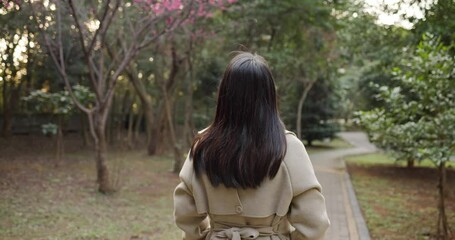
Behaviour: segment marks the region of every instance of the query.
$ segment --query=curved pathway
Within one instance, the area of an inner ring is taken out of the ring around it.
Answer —
[[[361,132],[343,132],[338,135],[352,145],[352,148],[327,151],[318,153],[310,154],[310,158],[316,171],[316,174],[322,186],[324,197],[325,195],[328,214],[331,221],[331,226],[328,231],[325,239],[330,240],[370,240],[369,233],[362,215],[354,192],[352,186],[349,175],[346,170],[345,164],[342,158],[346,156],[369,153],[376,151],[375,146],[370,143],[365,133]]]

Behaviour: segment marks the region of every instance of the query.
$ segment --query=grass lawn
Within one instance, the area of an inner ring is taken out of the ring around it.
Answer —
[[[436,233],[438,196],[437,189],[437,171],[430,162],[424,162],[411,169],[406,168],[404,163],[396,163],[385,155],[381,154],[370,154],[346,158],[348,167],[358,200],[367,223],[372,239],[432,239]],[[455,183],[455,165],[451,164],[447,173],[447,185],[449,189],[449,195],[446,199],[446,211],[451,229],[455,231],[455,191],[453,187]]]
[[[0,148],[0,239],[122,239],[181,239],[181,231],[174,225],[172,213],[173,209],[172,192],[178,181],[178,176],[169,172],[172,165],[171,159],[166,157],[147,157],[143,150],[129,151],[119,151],[111,148],[109,159],[111,170],[111,175],[120,191],[108,196],[96,192],[95,173],[95,166],[92,153],[85,151],[69,151],[62,166],[56,167],[51,163],[53,148],[41,150],[25,143],[22,149],[12,151],[10,147]]]
[[[172,193],[179,181],[178,176],[169,172],[172,166],[171,157],[148,157],[143,149],[128,151],[119,147],[110,147],[109,160],[110,173],[119,191],[111,195],[103,195],[96,191],[96,178],[93,152],[81,147],[81,142],[78,135],[65,139],[65,159],[59,168],[54,166],[54,144],[51,138],[28,136],[17,136],[10,141],[0,139],[0,200],[0,239],[138,239],[160,239],[173,240],[181,239],[181,231],[174,225]],[[313,146],[308,148],[309,153],[351,146],[338,138],[328,142],[315,141]]]

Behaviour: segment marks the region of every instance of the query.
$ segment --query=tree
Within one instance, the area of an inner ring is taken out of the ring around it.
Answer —
[[[315,85],[324,86],[331,82],[332,73],[333,69],[329,68],[334,57],[334,48],[331,46],[333,41],[333,33],[322,33],[316,29],[308,33],[307,40],[304,49],[305,54],[302,56],[302,60],[298,61],[297,67],[300,68],[295,77],[303,86],[298,102],[296,122],[296,131],[299,138],[308,140],[309,146],[314,139],[322,138],[325,135],[332,137],[336,131],[334,128],[326,128],[326,123],[317,120],[323,119],[327,120],[327,117],[333,117],[336,115],[330,114],[331,115],[324,114],[320,115],[321,112],[319,108],[303,107],[308,97]],[[322,101],[331,99],[329,95],[320,95]],[[307,120],[311,118],[316,121],[303,121],[303,115],[307,114],[304,116]],[[312,125],[305,125],[302,129],[302,123],[308,123],[312,122]],[[326,83],[317,84],[322,79]],[[321,104],[319,107],[327,107],[328,105]],[[326,108],[324,109],[330,111]]]
[[[223,11],[229,8],[236,0],[224,1],[212,1],[206,2],[198,0],[194,2],[197,7],[194,13],[174,31],[165,36],[144,54],[140,55],[138,60],[127,68],[128,76],[140,98],[145,116],[148,145],[147,150],[150,155],[155,153],[158,147],[165,145],[166,149],[172,149],[174,160],[173,172],[178,173],[181,167],[183,158],[182,149],[190,145],[194,135],[193,116],[193,93],[195,85],[195,76],[194,65],[200,53],[194,50],[207,40],[214,37],[205,23],[209,22]],[[169,140],[159,142],[159,138]]]
[[[183,129],[183,139],[190,139],[190,120],[192,116],[192,93],[194,73],[192,65],[194,61],[195,55],[194,49],[196,45],[201,44],[203,39],[208,39],[210,36],[206,30],[207,26],[202,24],[222,10],[231,6],[236,0],[212,1],[194,0],[195,7],[189,17],[172,33],[167,34],[166,39],[167,43],[160,43],[161,48],[157,49],[156,45],[150,48],[143,54],[139,54],[138,60],[127,68],[127,74],[137,93],[142,104],[146,123],[146,132],[148,137],[147,150],[148,154],[152,155],[156,153],[159,139],[161,139],[160,135],[161,121],[166,114],[164,106],[165,95],[173,99],[173,94],[177,85],[181,83],[185,80],[187,82],[186,97],[185,125]],[[166,84],[166,94],[156,78],[159,74],[156,73],[163,69],[168,69],[171,74],[174,69],[180,72],[184,70],[189,77],[180,77],[173,79]],[[169,61],[159,62],[157,55],[165,55]],[[178,66],[174,65],[172,59],[174,55],[178,57]],[[167,48],[173,48],[174,50],[168,52]],[[139,74],[144,77],[138,78]],[[168,54],[173,51],[174,54]]]
[[[335,19],[331,13],[338,5],[332,1],[304,1],[300,0],[278,1],[259,1],[245,1],[234,11],[226,15],[228,19],[235,19],[233,31],[227,34],[227,46],[242,44],[247,50],[257,51],[270,61],[277,83],[279,95],[285,96],[281,102],[282,109],[287,109],[283,113],[283,117],[286,124],[294,129],[299,137],[303,136],[301,123],[302,116],[306,114],[303,110],[308,95],[317,81],[323,78],[328,71],[334,71],[333,64],[336,57],[335,35],[336,23]],[[290,97],[285,95],[295,87],[299,88],[299,93]],[[230,40],[229,35],[236,36]],[[291,104],[295,109],[290,109]],[[287,18],[281,18],[284,14]]]
[[[422,5],[421,9],[424,13],[424,18],[420,19],[411,19],[416,24],[412,30],[415,34],[417,42],[421,40],[421,36],[426,33],[430,33],[435,36],[440,38],[443,45],[449,46],[455,42],[455,23],[452,18],[455,13],[455,2],[451,0],[440,0],[436,1],[429,1],[432,3],[428,6]],[[455,55],[455,53],[452,49],[450,54]],[[423,0],[413,0],[418,2]]]
[[[341,74],[339,79],[344,90],[341,97],[341,104],[343,111],[343,118],[348,122],[354,112],[360,110],[366,111],[376,108],[384,107],[384,101],[380,98],[371,97],[379,94],[379,88],[375,86],[397,87],[398,83],[392,80],[393,76],[390,69],[398,64],[401,59],[404,50],[412,47],[413,34],[410,31],[401,27],[392,25],[388,26],[376,24],[376,17],[362,10],[362,6],[355,5],[346,10],[346,16],[341,23],[344,27],[338,32],[340,47],[340,53],[344,62],[340,67]],[[407,158],[409,168],[414,166],[414,158]],[[404,139],[395,139],[399,141]]]
[[[17,3],[19,1],[6,1],[6,3],[2,1],[0,7],[5,13],[0,13],[0,22],[1,26],[0,37],[0,67],[0,84],[2,99],[1,98],[3,114],[2,136],[8,138],[12,136],[12,119],[18,107],[20,97],[26,85],[30,80],[31,73],[36,51],[32,46],[35,46],[34,31],[27,23],[29,14],[28,8]]]
[[[55,118],[53,122],[42,126],[42,130],[44,134],[56,135],[56,165],[60,164],[64,155],[63,132],[64,123],[68,120],[69,116],[75,112],[75,106],[67,90],[54,93],[50,93],[41,90],[37,90],[32,92],[27,96],[22,99],[27,102],[29,106],[33,106],[31,110],[33,112],[46,113],[51,114]],[[85,87],[77,85],[73,87],[75,95],[79,102],[87,104],[92,102],[94,95]]]
[[[312,91],[308,93],[308,98],[305,102],[304,108],[302,109],[304,114],[300,120],[301,120],[302,139],[306,140],[309,146],[312,146],[312,141],[317,140],[332,139],[339,130],[339,126],[336,120],[339,113],[339,95],[337,92],[338,85],[335,83],[339,80],[333,77],[325,75],[327,76],[319,76],[324,79],[318,79],[315,83]]]
[[[381,94],[377,97],[385,102],[385,105],[367,112],[362,112],[360,116],[360,123],[366,127],[372,141],[379,146],[396,154],[399,159],[431,160],[438,168],[439,177],[438,186],[439,199],[438,206],[439,215],[437,225],[437,238],[446,240],[450,238],[450,232],[445,211],[446,175],[445,165],[455,152],[455,96],[453,90],[455,86],[455,73],[453,67],[455,63],[454,57],[449,54],[450,48],[442,45],[438,38],[434,38],[430,35],[424,35],[423,39],[412,54],[404,59],[401,66],[394,69],[393,73],[398,87],[379,86]]]
[[[40,2],[30,3],[34,10],[34,19],[40,28],[48,52],[51,56],[60,75],[63,79],[72,99],[78,108],[87,115],[91,134],[94,141],[96,153],[97,178],[100,193],[108,193],[114,191],[110,180],[107,162],[106,124],[110,109],[117,80],[141,49],[143,49],[153,43],[162,35],[173,30],[187,18],[193,6],[193,1],[184,2],[178,1],[141,1],[125,2],[121,0],[110,0],[102,2],[84,1],[77,2],[69,0],[65,8],[60,1]],[[65,44],[62,40],[63,29],[77,36],[84,58],[88,78],[95,96],[94,105],[87,106],[78,101],[71,87],[71,83],[67,71],[67,61],[64,49]],[[127,11],[128,8],[134,8],[136,14],[125,17],[117,13],[121,11]],[[121,46],[116,46],[119,41]],[[52,22],[47,21],[50,17]]]
[[[373,87],[374,84],[393,86],[392,75],[389,69],[396,65],[400,59],[403,50],[410,47],[413,35],[409,31],[398,26],[389,26],[379,25],[375,23],[376,17],[364,11],[361,6],[354,4],[347,4],[347,9],[343,10],[341,20],[339,24],[343,26],[337,31],[338,41],[338,48],[341,61],[339,79],[343,87],[346,91],[342,96],[342,102],[345,108],[344,118],[349,119],[354,111],[361,110],[368,110],[382,105],[381,100],[370,97],[378,93],[377,88]]]

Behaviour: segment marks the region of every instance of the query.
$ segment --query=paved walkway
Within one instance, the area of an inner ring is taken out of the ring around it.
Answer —
[[[362,154],[376,151],[374,145],[370,144],[365,134],[361,132],[345,132],[338,135],[354,146],[353,148],[329,151],[311,154],[310,156],[318,178],[323,188],[323,194],[326,199],[326,203],[329,217],[331,221],[331,226],[326,235],[326,240],[370,240],[369,233],[359,207],[350,179],[349,175],[346,170],[342,157],[350,155]]]

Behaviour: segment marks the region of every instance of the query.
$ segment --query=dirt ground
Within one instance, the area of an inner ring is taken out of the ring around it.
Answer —
[[[109,163],[111,178],[119,191],[111,195],[103,195],[96,191],[96,178],[93,151],[83,146],[81,140],[77,137],[65,139],[65,158],[59,167],[55,166],[54,144],[51,138],[37,136],[18,136],[8,141],[0,139],[0,239],[179,239],[181,233],[174,225],[172,212],[173,208],[172,195],[174,187],[178,184],[178,176],[170,172],[172,161],[168,156],[148,157],[142,148],[128,151],[119,144],[110,148]]]
[[[138,144],[134,150],[128,150],[120,141],[110,147],[109,164],[112,178],[119,192],[109,195],[99,194],[96,190],[96,178],[93,151],[88,147],[84,147],[79,136],[70,136],[65,138],[65,157],[63,163],[56,167],[54,143],[51,138],[39,136],[16,136],[10,140],[0,139],[0,239],[143,239],[159,239],[176,240],[181,238],[181,232],[174,224],[172,214],[172,193],[179,180],[177,176],[169,172],[172,166],[172,159],[166,156],[150,157],[146,155],[143,147]],[[435,169],[418,167],[411,169],[390,165],[382,166],[366,166],[349,163],[348,168],[363,212],[373,239],[430,239],[434,237],[437,220],[437,174]],[[448,216],[451,228],[455,232],[455,170],[451,168],[448,172],[449,195],[446,200]]]
[[[411,169],[404,167],[389,165],[380,165],[366,166],[349,163],[348,167],[355,190],[369,229],[372,239],[434,239],[438,217],[437,207],[438,201],[437,183],[438,179],[437,174],[437,169],[433,168],[416,167]],[[448,169],[447,174],[447,180],[448,194],[446,200],[446,210],[450,227],[455,234],[455,169]]]

